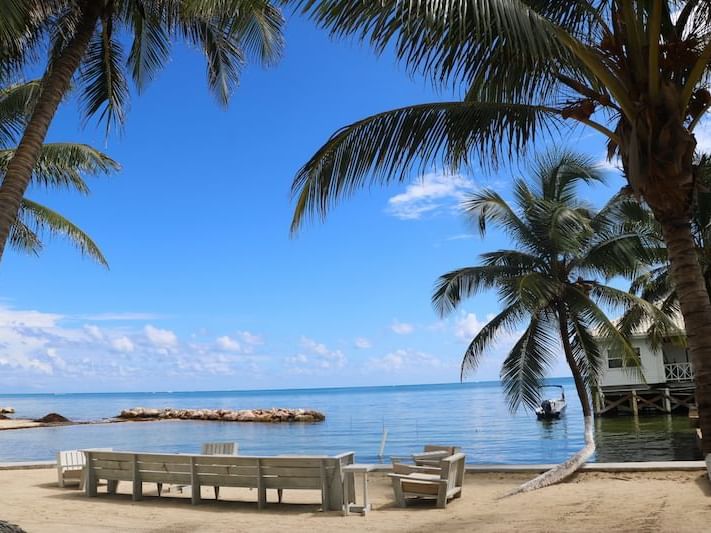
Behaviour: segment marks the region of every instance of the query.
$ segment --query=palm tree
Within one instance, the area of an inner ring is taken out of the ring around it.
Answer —
[[[49,143],[42,146],[32,174],[32,184],[45,188],[73,190],[88,195],[89,189],[82,176],[86,174],[108,174],[119,169],[119,165],[106,155],[87,145],[71,143]],[[94,241],[83,230],[55,211],[26,197],[21,200],[19,212],[11,227],[8,242],[14,249],[28,253],[39,254],[43,247],[42,239],[43,235],[66,237],[77,248],[103,266],[108,267],[106,259]],[[37,95],[38,81],[31,81],[0,87],[0,182],[4,180],[9,162],[15,153],[15,148],[11,146],[22,127]]]
[[[32,169],[40,157],[42,144],[58,106],[68,92],[75,73],[81,90],[80,99],[87,116],[97,115],[108,127],[123,124],[129,91],[126,70],[140,91],[168,60],[172,40],[181,39],[199,48],[206,57],[208,85],[222,104],[226,104],[239,79],[240,70],[248,54],[269,65],[280,56],[282,45],[282,15],[268,0],[12,0],[3,4],[0,15],[0,60],[6,59],[10,66],[0,70],[13,70],[14,64],[32,55],[33,51],[50,42],[47,66],[36,102],[13,157],[8,163],[5,177],[0,188],[0,258],[32,175]],[[118,33],[132,36],[130,51],[125,53]]]
[[[633,367],[639,365],[638,356],[627,340],[606,316],[605,308],[637,305],[667,321],[652,305],[632,295],[598,281],[619,274],[633,274],[637,270],[644,243],[635,232],[623,232],[613,215],[612,204],[596,210],[578,199],[576,189],[578,184],[601,182],[603,177],[589,158],[571,153],[545,155],[538,159],[529,181],[515,180],[513,187],[514,206],[492,189],[474,193],[464,203],[465,211],[475,219],[483,237],[491,224],[505,231],[515,247],[481,254],[481,264],[452,271],[439,278],[432,299],[440,316],[454,311],[464,299],[486,289],[496,289],[505,308],[481,329],[466,350],[461,367],[462,378],[477,368],[481,359],[503,333],[517,331],[527,322],[526,328],[502,363],[501,378],[510,409],[515,410],[521,406],[533,408],[540,404],[539,390],[561,347],[574,381],[584,417],[586,446],[568,461],[522,486],[519,490],[530,490],[556,482],[575,471],[594,452],[593,417],[589,394],[605,364],[604,348],[615,351]]]
[[[628,197],[620,197],[617,208],[619,221],[627,228],[644,237],[651,265],[632,282],[630,292],[638,295],[645,300],[653,303],[668,317],[677,317],[679,313],[679,301],[670,270],[667,251],[661,226],[645,204]],[[711,294],[711,160],[707,153],[699,156],[694,168],[699,185],[695,193],[691,221],[692,234],[707,293]],[[646,332],[655,343],[660,343],[665,339],[683,337],[678,331],[668,331],[665,327],[646,315],[643,309],[633,305],[625,314],[619,324],[621,330],[625,335],[644,328]],[[677,340],[684,342],[683,338]]]
[[[582,124],[606,137],[609,157],[620,156],[630,192],[645,200],[661,225],[687,331],[689,348],[696,371],[696,390],[702,430],[711,435],[711,304],[696,255],[690,224],[692,200],[697,184],[692,162],[696,140],[693,132],[711,105],[711,94],[706,87],[711,71],[711,3],[694,0],[384,0],[375,3],[358,0],[301,0],[298,4],[320,25],[339,37],[353,35],[372,44],[378,52],[391,48],[413,72],[425,72],[437,85],[462,89],[463,99],[410,106],[373,115],[338,130],[298,172],[292,188],[297,201],[292,228],[296,231],[306,215],[324,216],[334,201],[365,185],[403,181],[436,163],[455,168],[471,163],[477,154],[482,164],[524,155],[535,141]],[[711,453],[711,439],[704,440],[704,453]]]

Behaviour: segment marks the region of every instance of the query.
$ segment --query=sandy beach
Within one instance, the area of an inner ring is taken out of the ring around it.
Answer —
[[[189,504],[189,488],[181,495],[174,488],[158,500],[155,487],[145,483],[143,502],[131,502],[129,483],[119,484],[119,494],[109,497],[102,486],[98,498],[87,498],[77,489],[58,489],[54,469],[0,471],[0,484],[3,488],[0,519],[19,524],[29,532],[83,532],[106,531],[140,532],[303,531],[315,532],[348,531],[378,531],[439,532],[469,531],[488,532],[517,531],[535,532],[554,531],[698,532],[707,531],[711,522],[711,485],[703,472],[605,473],[589,472],[579,474],[566,483],[531,493],[498,499],[504,493],[530,477],[526,474],[466,474],[463,498],[451,502],[445,511],[421,503],[405,509],[395,507],[387,478],[382,473],[372,477],[370,493],[375,509],[365,517],[359,515],[343,516],[336,512],[323,513],[318,510],[318,494],[305,491],[285,491],[283,504],[273,504],[261,511],[257,511],[255,491],[223,488],[219,502],[210,499],[197,506]],[[203,488],[203,498],[212,498],[212,489]],[[270,502],[277,496],[269,493]]]

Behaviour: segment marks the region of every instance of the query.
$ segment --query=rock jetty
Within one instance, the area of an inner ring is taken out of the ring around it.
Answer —
[[[208,409],[180,409],[166,408],[162,409],[137,407],[130,409],[124,409],[117,417],[121,419],[134,420],[175,419],[188,420],[209,420],[231,422],[265,422],[269,423],[286,422],[317,422],[325,420],[325,415],[321,412],[310,410],[281,408],[242,410]]]
[[[12,407],[4,407],[0,406],[0,414],[13,414],[15,413],[15,409]]]

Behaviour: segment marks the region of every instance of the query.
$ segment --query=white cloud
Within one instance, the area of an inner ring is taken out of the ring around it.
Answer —
[[[219,348],[226,351],[236,352],[240,350],[241,346],[239,342],[232,338],[228,336],[223,336],[216,339],[216,342]]]
[[[390,329],[398,335],[406,335],[412,333],[415,329],[413,325],[408,323],[403,323],[396,320],[391,324]]]
[[[456,320],[454,327],[455,335],[459,338],[468,342],[472,340],[475,335],[479,332],[486,323],[479,320],[474,313],[466,313]]]
[[[612,160],[608,160],[606,156],[603,157],[595,164],[601,169],[608,172],[616,172],[618,173],[623,171],[623,168],[621,160],[619,156],[615,156]]]
[[[711,153],[711,119],[706,116],[706,118],[701,119],[694,132],[697,142],[696,151],[704,153]]]
[[[475,235],[471,234],[457,234],[446,238],[446,242],[447,241],[468,240],[473,239]]]
[[[135,350],[135,346],[131,339],[126,336],[122,336],[111,340],[111,347],[115,350],[119,352],[126,353],[131,353]]]
[[[83,315],[79,318],[92,321],[138,321],[155,320],[163,318],[163,316],[154,313],[138,312],[128,312],[112,313],[100,313],[87,315]]]
[[[302,374],[310,374],[316,372],[321,372],[341,368],[346,365],[347,359],[341,350],[331,350],[325,345],[307,337],[302,337],[300,341],[300,352],[292,356],[286,358],[286,362],[291,368],[291,372]]]
[[[379,358],[372,358],[367,361],[369,367],[390,372],[406,369],[421,370],[423,367],[428,368],[441,368],[445,365],[442,360],[427,353],[408,349],[398,349]]]
[[[104,335],[102,331],[98,326],[94,325],[84,325],[84,329],[93,339],[98,340],[104,340]]]
[[[176,334],[170,330],[157,328],[151,325],[145,325],[144,332],[148,340],[157,348],[164,352],[164,353],[177,347],[178,341]]]
[[[358,349],[368,349],[372,347],[372,345],[370,341],[366,338],[362,337],[357,337],[354,342],[354,346]]]
[[[388,205],[386,212],[397,218],[405,220],[412,220],[419,219],[424,215],[443,208],[454,209],[466,197],[466,193],[475,189],[476,187],[473,181],[460,175],[444,175],[432,173],[422,177],[421,181],[407,186],[405,192],[395,195],[388,200]]]
[[[261,336],[248,331],[239,331],[238,334],[242,341],[247,344],[254,346],[263,344],[263,339]]]

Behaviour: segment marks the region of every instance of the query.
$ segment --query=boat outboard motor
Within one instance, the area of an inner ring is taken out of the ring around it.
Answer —
[[[542,408],[545,415],[550,416],[552,412],[552,406],[549,400],[544,400],[541,405]]]

